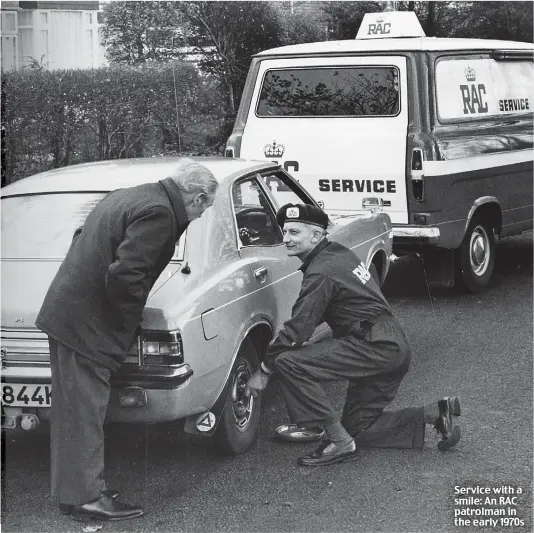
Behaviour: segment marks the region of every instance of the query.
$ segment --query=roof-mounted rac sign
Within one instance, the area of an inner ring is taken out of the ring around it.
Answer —
[[[404,37],[425,37],[425,34],[414,11],[386,11],[378,13],[369,13],[365,14],[355,39],[401,38]]]

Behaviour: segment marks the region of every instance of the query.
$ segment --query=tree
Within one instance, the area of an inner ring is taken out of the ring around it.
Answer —
[[[328,20],[328,31],[330,40],[354,39],[362,21],[365,13],[383,11],[386,3],[382,2],[350,1],[333,1],[331,2],[323,2],[323,8]]]
[[[323,2],[300,2],[296,4],[286,1],[272,1],[270,4],[277,14],[279,27],[279,37],[282,45],[289,45],[312,42],[324,41],[328,39],[328,36],[325,17],[322,7]],[[300,7],[304,4],[312,4],[312,9],[305,10]]]
[[[532,2],[484,1],[465,2],[451,1],[423,1],[371,2],[336,1],[332,2],[323,2],[323,9],[329,18],[329,39],[351,39],[355,37],[365,13],[381,11],[390,6],[399,11],[410,10],[415,12],[427,36],[478,38],[497,39],[533,42],[533,17]]]
[[[510,2],[504,1],[477,1],[475,2],[462,2],[460,6],[455,2],[449,2],[447,15],[444,22],[444,31],[451,37],[468,37],[533,42],[533,4],[529,1]]]
[[[227,1],[219,2],[201,1],[187,2],[179,2],[180,8],[185,15],[190,32],[188,42],[193,44],[193,52],[200,55],[199,67],[217,79],[227,91],[230,115],[234,115],[245,81],[252,55],[262,50],[280,45],[278,17],[269,2],[241,1]]]
[[[179,7],[180,2],[164,1],[120,1],[116,0],[103,5],[102,39],[106,49],[106,55],[110,62],[137,64],[155,60],[166,61],[178,58],[183,55],[184,37],[182,12]]]

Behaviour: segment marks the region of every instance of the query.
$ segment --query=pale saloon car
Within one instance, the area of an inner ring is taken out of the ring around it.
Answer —
[[[259,430],[261,399],[244,396],[245,381],[258,366],[268,343],[288,317],[301,285],[300,260],[287,257],[281,231],[274,218],[277,208],[290,201],[318,205],[301,185],[275,163],[224,158],[197,158],[212,171],[220,184],[213,207],[191,224],[177,244],[174,257],[153,288],[144,311],[139,338],[112,380],[112,391],[107,416],[107,421],[153,423],[183,419],[186,432],[215,436],[222,451],[235,454],[249,449]],[[89,211],[109,191],[167,177],[179,159],[164,157],[91,163],[41,173],[7,186],[1,190],[2,241],[1,245],[2,429],[32,429],[48,417],[53,398],[47,338],[34,324],[47,289],[67,251],[75,229],[82,225]],[[350,246],[367,265],[373,264],[381,282],[386,277],[391,249],[391,227],[389,217],[379,212],[345,219],[331,228],[330,238]],[[318,327],[317,338],[329,331]]]

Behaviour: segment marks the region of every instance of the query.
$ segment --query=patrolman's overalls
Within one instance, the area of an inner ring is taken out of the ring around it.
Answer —
[[[326,425],[340,419],[324,389],[322,382],[349,380],[349,385],[341,422],[359,445],[377,447],[422,448],[424,440],[423,407],[384,412],[384,408],[394,399],[402,380],[409,368],[411,352],[406,336],[364,263],[346,247],[324,239],[308,254],[300,268],[303,273],[302,287],[289,319],[268,348],[264,361],[267,367],[275,368],[292,422],[300,426]],[[333,339],[311,344],[302,345],[311,338],[316,327],[324,321],[333,331]]]

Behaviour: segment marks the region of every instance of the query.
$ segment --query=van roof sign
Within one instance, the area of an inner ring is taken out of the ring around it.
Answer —
[[[387,11],[376,13],[366,13],[363,19],[355,39],[378,39],[389,38],[412,37],[425,37],[424,31],[420,24],[416,14],[412,11]]]

